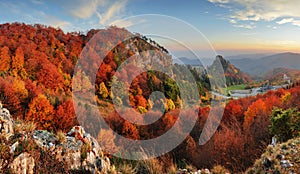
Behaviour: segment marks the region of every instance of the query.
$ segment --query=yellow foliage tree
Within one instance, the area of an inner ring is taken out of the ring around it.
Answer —
[[[174,110],[175,109],[175,105],[173,101],[171,100],[173,99],[166,99],[167,101],[167,107],[169,111]]]
[[[104,83],[105,82],[101,82],[99,88],[99,93],[103,99],[106,99],[109,95],[109,93]]]

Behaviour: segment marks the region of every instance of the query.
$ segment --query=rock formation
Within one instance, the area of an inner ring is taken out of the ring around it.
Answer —
[[[110,167],[110,162],[108,158],[104,157],[98,142],[89,134],[85,132],[83,127],[79,126],[74,126],[69,133],[65,134],[61,132],[56,134],[54,134],[44,130],[34,130],[30,131],[25,129],[16,131],[14,133],[14,128],[27,127],[14,122],[8,110],[0,105],[0,134],[2,138],[0,144],[1,144],[0,153],[0,170],[5,172],[14,173],[39,173],[40,168],[39,164],[44,163],[52,163],[48,161],[41,161],[42,159],[41,155],[48,156],[58,163],[65,167],[62,169],[57,169],[55,173],[61,170],[61,173],[70,173],[83,171],[93,173],[107,173]],[[1,151],[6,149],[6,151]]]

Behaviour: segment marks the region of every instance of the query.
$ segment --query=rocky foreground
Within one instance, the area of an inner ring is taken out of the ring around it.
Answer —
[[[253,167],[246,172],[249,174],[258,174],[262,173],[269,174],[298,174],[300,170],[300,138],[296,138],[288,141],[284,143],[280,144],[269,145],[266,150],[262,155],[260,159],[256,161]]]
[[[78,126],[73,127],[69,133],[65,134],[61,132],[54,134],[44,130],[35,130],[35,125],[32,123],[26,123],[17,120],[13,120],[9,112],[6,108],[2,108],[2,104],[0,104],[0,173],[26,173],[30,174],[37,173],[86,173],[84,172],[93,173],[107,173],[110,167],[110,162],[108,158],[104,157],[98,142],[90,134],[86,133],[82,127]]]

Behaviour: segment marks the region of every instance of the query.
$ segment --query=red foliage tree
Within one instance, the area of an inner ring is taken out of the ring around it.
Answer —
[[[139,139],[139,132],[135,126],[131,123],[127,121],[126,120],[123,124],[122,131],[121,133],[127,138],[135,139],[135,140]]]
[[[68,131],[76,124],[76,120],[75,113],[73,105],[72,100],[69,99],[65,101],[62,104],[57,107],[55,114],[54,120],[53,120],[55,127],[56,130]]]

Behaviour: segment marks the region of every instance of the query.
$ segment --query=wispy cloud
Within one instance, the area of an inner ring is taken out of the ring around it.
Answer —
[[[73,25],[68,21],[62,20],[53,16],[49,15],[44,13],[44,15],[42,15],[42,22],[43,20],[45,24],[48,25],[55,27],[57,27],[65,29],[70,27],[71,26]]]
[[[23,1],[13,2],[5,2],[5,3],[0,1],[0,10],[4,10],[1,8],[5,8],[6,13],[10,14],[19,20],[21,19],[22,21],[30,24],[39,23],[55,27],[58,27],[64,29],[73,25],[69,22],[47,13],[46,12],[32,7],[32,4],[24,3]],[[45,5],[43,0],[30,0],[30,2],[36,5]]]
[[[286,1],[280,0],[271,0],[273,1],[265,0],[207,0],[210,2],[218,5],[219,6],[223,6],[225,5],[231,7],[230,14],[228,18],[237,21],[273,21],[283,19],[277,24],[290,23],[299,26],[300,22],[297,18],[300,18],[300,9],[299,11],[300,4],[300,0],[290,0]],[[292,19],[293,17],[293,21],[286,21]]]
[[[82,19],[86,19],[89,18],[97,12],[99,7],[102,6],[102,7],[105,6],[106,2],[105,0],[80,0],[68,1],[68,0],[63,3],[63,8],[65,9],[74,17]],[[59,1],[56,3],[60,3]]]
[[[291,23],[291,24],[296,26],[300,26],[300,20],[297,20],[293,18],[285,18],[281,20],[276,22],[278,24],[283,25],[281,24]]]
[[[107,25],[113,21],[119,19],[124,16],[127,3],[127,0],[117,0],[113,1],[103,0],[74,0],[72,1],[66,1],[63,3],[63,7],[69,14],[75,18],[88,20],[92,17],[97,17],[98,19],[99,24],[103,25]],[[56,3],[60,3],[58,0]]]
[[[228,0],[208,0],[209,2],[216,3],[222,3],[220,4],[224,3],[228,3],[230,1]]]
[[[276,22],[278,24],[282,24],[280,25],[293,22],[295,20],[292,18],[285,18],[281,20]]]
[[[99,19],[99,23],[103,25],[106,25],[113,21],[112,20],[116,19],[121,18],[121,17],[125,11],[125,9],[127,2],[126,0],[121,0],[123,1],[118,1],[114,3],[111,5],[110,6],[107,11],[101,14],[100,12],[97,12],[97,15]]]
[[[257,27],[253,25],[245,25],[241,24],[239,25],[234,25],[234,27],[240,28],[253,29]]]

